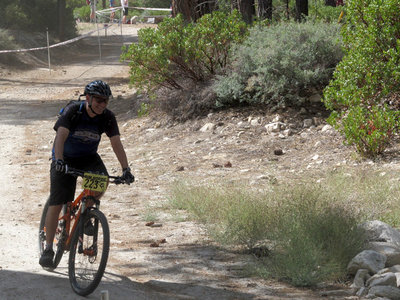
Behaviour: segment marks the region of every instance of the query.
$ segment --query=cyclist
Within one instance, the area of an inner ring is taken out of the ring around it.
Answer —
[[[87,84],[84,91],[85,101],[67,105],[54,126],[56,133],[52,151],[52,160],[50,170],[50,205],[46,217],[46,247],[38,263],[44,267],[51,267],[53,263],[53,242],[62,205],[74,199],[77,178],[65,173],[66,166],[83,170],[102,173],[108,175],[105,165],[97,152],[102,133],[105,132],[111,142],[112,148],[122,168],[123,173],[122,177],[129,183],[133,182],[134,178],[128,165],[127,156],[121,141],[117,122],[114,113],[106,108],[109,100],[112,95],[109,85],[101,80],[97,80]],[[101,198],[100,193],[95,198]]]

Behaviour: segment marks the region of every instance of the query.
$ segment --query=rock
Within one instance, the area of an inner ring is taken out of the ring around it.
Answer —
[[[400,233],[399,231],[394,229],[390,226],[387,224],[383,222],[378,220],[373,220],[375,221],[369,221],[362,224],[361,226],[366,232],[368,241],[385,242],[391,243],[394,245],[400,247]]]
[[[209,132],[214,130],[215,128],[215,124],[213,123],[207,123],[202,127],[201,126],[200,131],[203,132]]]
[[[284,123],[278,122],[273,122],[275,123],[270,123],[266,125],[265,126],[266,129],[268,133],[275,133],[280,132],[280,131],[285,129],[286,127]]]
[[[229,168],[233,167],[232,166],[231,162],[229,161],[227,161],[224,165],[224,167]]]
[[[370,287],[375,286],[390,286],[397,287],[397,282],[396,275],[393,273],[389,272],[389,273],[380,274],[376,274],[367,280],[366,285]]]
[[[367,296],[368,298],[373,297],[385,297],[391,299],[400,299],[400,289],[392,286],[374,286],[370,288]]]
[[[274,152],[274,154],[279,156],[284,154],[282,149],[275,149]]]
[[[284,137],[292,136],[294,132],[293,131],[293,130],[289,128],[290,129],[285,129],[283,132]]]
[[[386,263],[386,267],[390,267],[392,266],[399,265],[400,263],[400,248],[390,243],[386,242],[371,242],[368,244],[368,248],[384,255],[387,257]]]
[[[319,103],[323,100],[321,100],[321,95],[319,94],[314,94],[308,98],[311,103]]]
[[[284,120],[284,118],[280,115],[276,115],[272,121],[272,122],[276,123],[274,122],[283,122]]]
[[[321,132],[326,132],[334,130],[333,129],[333,127],[332,126],[327,124],[328,125],[324,125],[321,130]]]
[[[371,276],[369,275],[369,271],[366,269],[359,269],[356,274],[352,285],[350,286],[353,288],[360,288],[365,287],[367,281]]]
[[[261,124],[259,123],[261,123],[259,118],[257,118],[249,117],[248,119],[248,123],[252,126],[257,126]]]
[[[347,268],[348,273],[352,275],[356,274],[359,269],[367,269],[371,274],[375,274],[385,267],[386,260],[385,256],[375,251],[371,250],[364,250],[353,258],[348,265]]]
[[[303,126],[304,128],[308,128],[312,126],[313,124],[313,120],[311,119],[306,119],[304,120],[303,121]]]

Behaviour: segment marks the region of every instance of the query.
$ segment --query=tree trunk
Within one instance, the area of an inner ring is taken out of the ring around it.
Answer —
[[[272,0],[258,0],[258,9],[257,14],[258,12],[258,17],[262,20],[267,19],[272,20]]]
[[[172,0],[172,16],[174,17],[178,15],[179,13],[183,15],[185,22],[189,22],[193,21],[194,22],[205,14],[210,13],[216,9],[217,4],[215,0]]]
[[[334,0],[325,0],[325,5],[328,6],[336,7],[336,1]]]
[[[304,20],[304,17],[307,16],[308,16],[308,0],[296,0],[296,21],[300,22],[300,21]]]
[[[57,0],[57,5],[58,23],[58,36],[61,42],[65,40],[65,16],[66,4],[66,0]]]
[[[247,24],[251,24],[253,20],[253,16],[255,15],[255,4],[254,0],[232,0],[231,4],[231,8],[234,9],[238,9],[241,14],[243,19]]]

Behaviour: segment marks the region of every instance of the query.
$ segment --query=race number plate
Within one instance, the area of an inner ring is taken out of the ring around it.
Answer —
[[[83,188],[86,189],[93,191],[102,192],[106,191],[107,187],[108,176],[95,174],[89,173],[84,173],[83,180]]]

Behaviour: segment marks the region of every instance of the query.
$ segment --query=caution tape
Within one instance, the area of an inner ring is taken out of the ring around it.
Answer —
[[[128,7],[128,9],[146,10],[159,11],[173,11],[169,8],[155,8],[137,7]],[[121,6],[117,6],[119,7],[114,7],[97,11],[96,10],[96,14],[103,14],[101,13],[106,12],[118,10],[124,8]]]
[[[66,41],[51,45],[48,48],[47,46],[43,47],[39,47],[26,49],[6,50],[0,50],[0,54],[3,53],[16,53],[32,51],[43,50],[69,44],[75,42],[88,36],[95,32],[105,29],[106,28],[101,28],[89,32],[85,34],[67,41]],[[108,27],[111,27],[113,25],[108,25]]]

